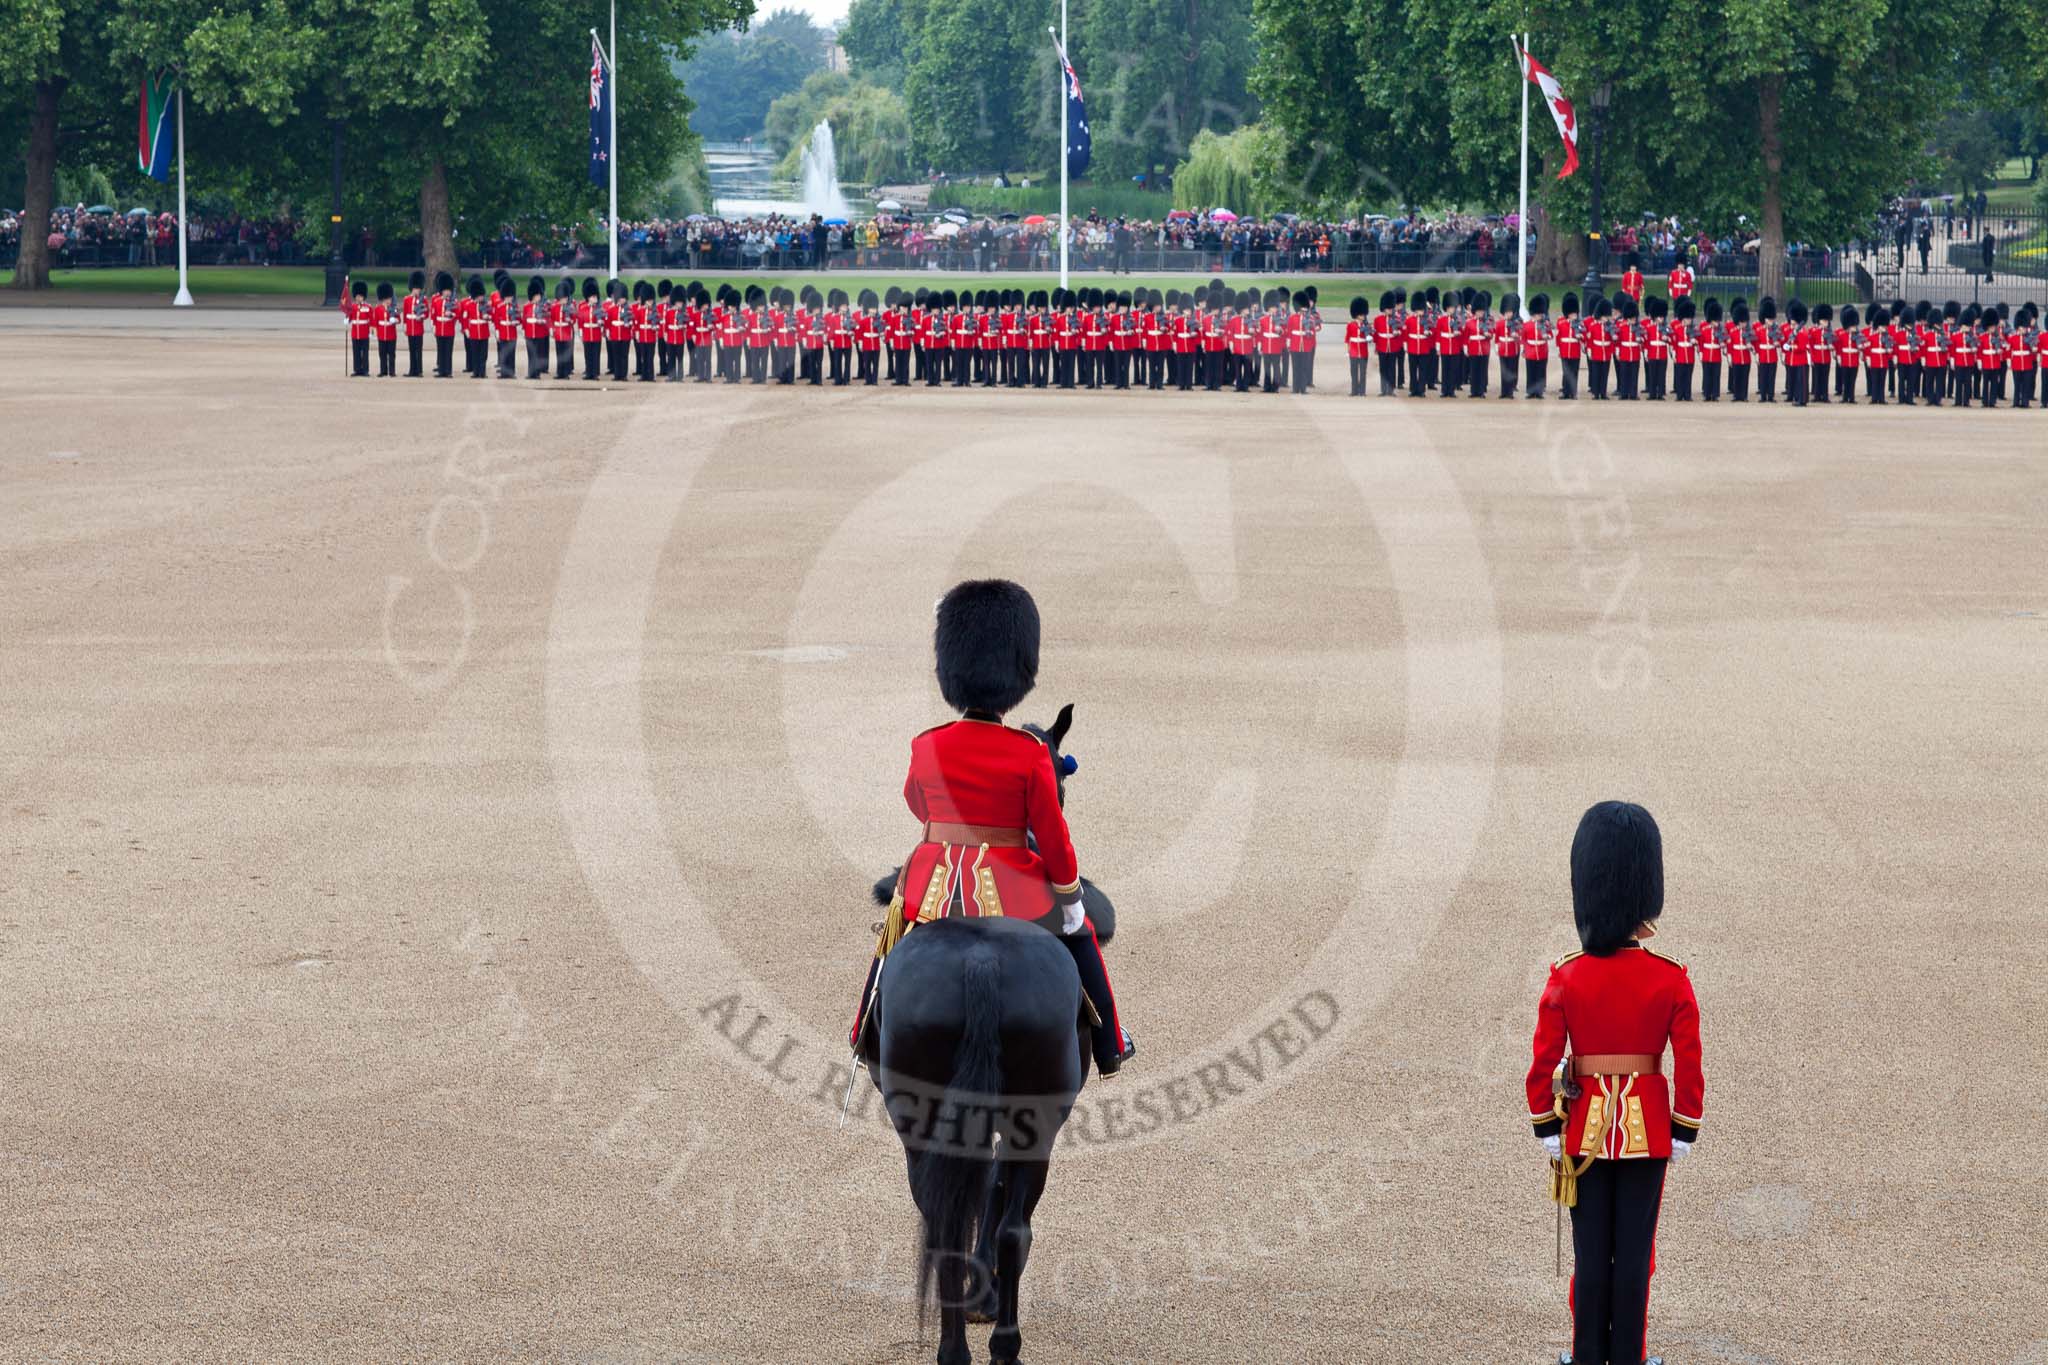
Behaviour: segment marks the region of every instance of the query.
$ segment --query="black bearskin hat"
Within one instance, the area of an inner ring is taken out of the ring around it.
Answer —
[[[668,299],[675,293],[675,287],[669,279],[663,278],[656,284],[656,297],[662,299]]]
[[[1621,313],[1624,318],[1631,321],[1637,319],[1640,313],[1639,305],[1634,299],[1624,296],[1621,302]]]
[[[1296,310],[1305,310],[1308,304],[1308,300],[1305,292],[1297,291],[1290,298],[1291,307]]]
[[[642,280],[635,283],[633,294],[634,298],[638,301],[645,302],[654,298],[654,288],[647,282]]]
[[[1949,299],[1942,307],[1942,315],[1946,320],[1953,322],[1958,319],[1961,313],[1961,305],[1955,299]]]
[[[1855,328],[1858,324],[1858,317],[1854,307],[1845,305],[1841,311],[1840,320],[1841,326],[1845,328]]]
[[[1120,307],[1128,309],[1132,306],[1132,296],[1130,291],[1122,291],[1117,296],[1117,303]]]
[[[1483,312],[1490,310],[1493,304],[1493,298],[1490,290],[1477,290],[1470,302],[1479,310]],[[1505,294],[1503,300],[1504,306],[1514,298],[1513,294]]]
[[[1382,313],[1392,311],[1394,294],[1390,289],[1382,292],[1379,301],[1379,308]]]
[[[859,307],[864,310],[871,310],[877,307],[879,300],[875,292],[871,289],[863,289],[859,293]]]
[[[902,301],[902,290],[898,287],[893,285],[886,288],[883,298],[885,305],[891,308],[897,307]]]
[[[1811,313],[1812,320],[1817,323],[1827,323],[1833,319],[1833,309],[1828,303],[1819,303],[1814,306]]]
[[[588,299],[599,297],[599,290],[594,277],[586,277],[583,282],[581,293],[583,298]]]
[[[469,295],[473,298],[482,297],[485,292],[483,282],[479,276],[472,274],[468,280],[467,288]]]
[[[1666,300],[1659,296],[1650,296],[1644,302],[1644,309],[1648,317],[1655,319],[1662,319],[1667,315],[1668,305]]]
[[[1530,300],[1529,307],[1530,315],[1538,317],[1547,316],[1549,312],[1549,300],[1547,294],[1539,293]]]
[[[848,298],[846,293],[842,288],[832,287],[828,295],[828,306],[833,309],[839,309],[847,306]]]
[[[1504,292],[1500,302],[1500,311],[1504,314],[1511,314],[1517,312],[1520,302],[1519,298],[1514,292]],[[1486,307],[1486,304],[1482,303],[1482,308]]]
[[[512,280],[508,272],[501,268],[494,272],[492,279],[493,286],[502,295],[509,296],[513,293]]]
[[[612,298],[623,299],[627,297],[627,289],[624,281],[617,278],[607,280],[606,289],[606,298]]]
[[[368,291],[366,283],[360,280],[353,282],[351,291],[353,296],[357,298],[368,298]]]
[[[941,692],[948,704],[958,711],[980,710],[1000,715],[1014,709],[1034,688],[1039,659],[1040,617],[1031,595],[1014,581],[993,579],[966,581],[949,590],[937,605],[935,635],[936,670]]]
[[[1561,303],[1561,312],[1563,316],[1568,317],[1578,316],[1580,309],[1579,300],[1576,292],[1569,291],[1564,294]]]
[[[545,284],[541,276],[537,274],[530,278],[527,293],[528,299],[545,296]]]
[[[1632,802],[1607,801],[1594,805],[1584,813],[1572,843],[1570,865],[1574,917],[1583,949],[1594,956],[1606,956],[1627,945],[1638,925],[1655,920],[1663,908],[1664,884],[1660,831],[1650,812]]]
[[[442,271],[436,273],[434,287],[436,292],[451,292],[454,288],[454,280],[449,272]]]
[[[1704,312],[1707,322],[1718,322],[1722,320],[1723,314],[1722,306],[1718,298],[1710,297],[1705,301]]]
[[[1787,302],[1786,315],[1793,323],[1805,323],[1809,317],[1808,307],[1802,299],[1796,297]]]
[[[1354,296],[1350,302],[1349,309],[1350,316],[1354,318],[1365,317],[1368,313],[1368,305],[1366,299],[1361,296]]]
[[[1430,285],[1424,291],[1423,296],[1425,301],[1429,306],[1434,307],[1439,303],[1441,295],[1438,286]]]
[[[1749,310],[1746,298],[1738,297],[1732,303],[1729,314],[1731,321],[1737,324],[1747,323],[1749,319]],[[1713,307],[1716,301],[1710,299],[1709,308]]]
[[[1457,291],[1456,300],[1458,304],[1468,308],[1473,307],[1479,296],[1479,291],[1473,286],[1467,285],[1462,287]]]
[[[1600,297],[1594,307],[1594,317],[1604,319],[1612,316],[1613,311],[1611,302],[1606,297]]]
[[[1774,296],[1764,296],[1759,305],[1759,319],[1765,321],[1775,320],[1779,312]]]
[[[376,296],[381,300],[388,300],[394,297],[393,286],[387,281],[380,281],[377,287]]]
[[[423,288],[425,284],[425,271],[416,269],[411,272],[408,281],[409,287],[414,289]]]
[[[555,297],[565,299],[573,297],[574,287],[571,280],[565,276],[559,280],[555,292]]]
[[[1682,320],[1690,320],[1695,317],[1697,311],[1693,300],[1689,297],[1678,299],[1673,307],[1677,317]]]

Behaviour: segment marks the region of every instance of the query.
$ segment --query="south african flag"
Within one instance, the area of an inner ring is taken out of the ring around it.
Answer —
[[[167,181],[171,170],[174,151],[173,102],[173,85],[167,77],[145,77],[141,86],[138,126],[138,169],[159,182]]]

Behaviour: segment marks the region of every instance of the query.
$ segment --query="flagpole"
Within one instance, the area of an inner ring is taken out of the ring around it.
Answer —
[[[1068,174],[1070,123],[1067,104],[1071,96],[1065,77],[1065,46],[1068,17],[1067,0],[1061,0],[1061,21],[1058,41],[1062,60],[1061,85],[1061,105],[1062,149],[1060,160],[1060,288],[1065,291],[1069,286],[1070,223],[1069,218],[1069,178]]]
[[[619,100],[619,64],[617,58],[616,25],[616,0],[612,0],[607,58],[611,68],[609,82],[610,113],[608,136],[609,145],[607,159],[609,179],[609,279],[618,279],[618,204],[617,165],[618,161],[617,116]]]
[[[1517,250],[1517,298],[1523,310],[1527,307],[1528,168],[1529,73],[1527,62],[1528,34],[1525,30],[1517,56],[1518,83],[1521,90],[1521,134]]]
[[[184,151],[183,85],[176,91],[177,107],[178,207],[177,216],[178,288],[173,303],[174,307],[190,307],[195,305],[188,283],[188,251],[186,219],[186,185]]]

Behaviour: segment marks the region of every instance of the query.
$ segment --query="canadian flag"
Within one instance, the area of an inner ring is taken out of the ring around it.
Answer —
[[[1573,105],[1562,93],[1559,83],[1552,73],[1526,51],[1518,48],[1525,78],[1537,84],[1550,110],[1564,144],[1566,161],[1557,178],[1564,179],[1578,168],[1578,126]]]

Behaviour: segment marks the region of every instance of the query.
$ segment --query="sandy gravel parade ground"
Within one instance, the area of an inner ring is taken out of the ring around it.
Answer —
[[[1089,1086],[1039,1214],[1023,1324],[1026,1359],[1051,1362],[1543,1362],[1567,1327],[1543,1173],[1519,1089],[1546,964],[1573,946],[1565,855],[1580,810],[1602,796],[1641,800],[1664,824],[1670,895],[1659,946],[1690,964],[1704,1010],[1708,1117],[1701,1149],[1670,1176],[1651,1311],[1652,1345],[1673,1363],[2048,1362],[2043,1157],[2048,849],[2048,413],[1350,399],[1332,328],[1310,397],[347,380],[327,315],[0,311],[0,1358],[915,1362],[912,1226],[899,1146],[865,1096],[839,1127],[845,1028],[877,915],[864,890],[916,837],[899,797],[909,736],[945,717],[929,672],[932,601],[962,576],[1017,576],[1046,614],[1045,665],[1025,719],[1076,703],[1069,813],[1084,867],[1122,911],[1109,963],[1143,1052],[1122,1077]]]

